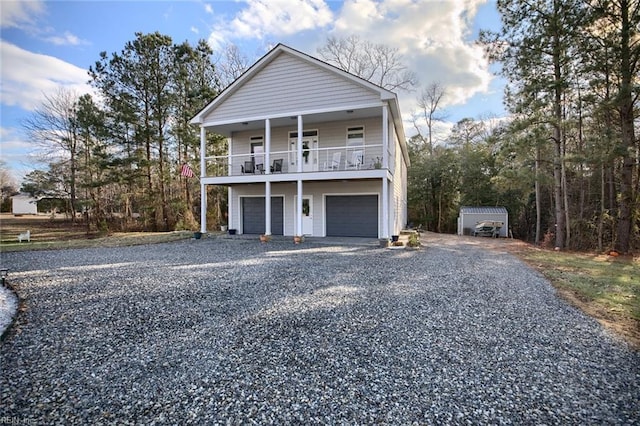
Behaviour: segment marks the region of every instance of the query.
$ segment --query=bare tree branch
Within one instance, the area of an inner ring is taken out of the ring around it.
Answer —
[[[381,44],[375,44],[361,39],[355,35],[344,38],[329,37],[325,45],[318,49],[318,54],[323,60],[348,72],[371,82],[390,91],[402,90],[411,91],[417,84],[417,76],[404,65],[402,56],[397,49]]]

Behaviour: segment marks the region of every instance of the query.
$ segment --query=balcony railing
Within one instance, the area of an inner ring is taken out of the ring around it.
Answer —
[[[383,163],[382,144],[304,149],[302,163],[302,172],[325,172],[366,170],[382,168]],[[206,176],[211,177],[237,176],[246,175],[264,174],[268,166],[270,173],[298,173],[297,158],[297,150],[270,152],[270,164],[266,165],[266,155],[262,153],[215,156],[206,157]]]

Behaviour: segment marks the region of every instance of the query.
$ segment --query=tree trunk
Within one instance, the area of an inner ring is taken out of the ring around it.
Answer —
[[[622,253],[629,253],[632,228],[634,201],[633,177],[635,168],[634,153],[635,148],[634,121],[634,111],[632,87],[632,74],[630,36],[631,31],[629,17],[630,3],[626,0],[620,0],[621,14],[621,68],[620,72],[621,78],[617,102],[621,126],[621,142],[622,164],[620,186],[618,220],[618,236],[615,249]]]
[[[538,145],[536,148],[535,175],[535,193],[536,215],[536,221],[535,242],[536,246],[540,244],[541,220],[541,205],[540,176],[540,148]]]

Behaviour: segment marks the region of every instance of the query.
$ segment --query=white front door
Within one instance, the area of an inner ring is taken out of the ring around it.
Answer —
[[[303,154],[302,161],[302,172],[318,171],[318,141],[316,137],[305,137],[302,141]],[[296,163],[297,153],[296,155],[297,145],[297,139],[290,139],[290,164],[293,170],[297,171]]]
[[[313,196],[303,196],[302,201],[302,231],[303,235],[312,236],[313,234]],[[297,230],[297,212],[296,215],[296,220],[295,222]]]

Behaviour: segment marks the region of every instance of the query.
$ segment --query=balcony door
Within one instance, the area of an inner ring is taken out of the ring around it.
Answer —
[[[318,171],[318,130],[312,130],[310,131],[303,131],[302,146],[303,150],[302,165],[302,171],[307,172]],[[297,170],[297,150],[298,132],[289,132],[290,149],[289,154],[290,170]]]

